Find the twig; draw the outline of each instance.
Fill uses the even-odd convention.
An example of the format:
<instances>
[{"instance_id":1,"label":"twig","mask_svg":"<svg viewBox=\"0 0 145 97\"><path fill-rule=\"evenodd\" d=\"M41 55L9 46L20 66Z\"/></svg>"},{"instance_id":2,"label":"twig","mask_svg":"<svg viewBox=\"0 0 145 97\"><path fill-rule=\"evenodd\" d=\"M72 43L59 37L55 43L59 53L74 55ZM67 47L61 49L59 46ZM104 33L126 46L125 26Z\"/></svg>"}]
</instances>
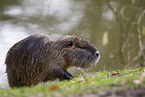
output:
<instances>
[{"instance_id":1,"label":"twig","mask_svg":"<svg viewBox=\"0 0 145 97\"><path fill-rule=\"evenodd\" d=\"M141 58L142 54L143 53L138 52L138 55L132 58L132 59L128 64L127 66L126 64L126 67L131 66L132 63L136 61L140 58Z\"/></svg>"},{"instance_id":2,"label":"twig","mask_svg":"<svg viewBox=\"0 0 145 97\"><path fill-rule=\"evenodd\" d=\"M143 11L139 17L137 23L137 28L139 41L140 50L142 54L144 60L145 60L145 56L143 51L143 47L141 39L141 34L140 27L140 23L145 13L145 10L143 10Z\"/></svg>"},{"instance_id":3,"label":"twig","mask_svg":"<svg viewBox=\"0 0 145 97\"><path fill-rule=\"evenodd\" d=\"M125 37L127 40L128 35L127 35L131 25L134 20L136 15L138 12L139 11L135 11L138 9L134 9L132 12L132 14L130 16L129 22L127 23L126 28L124 34L125 32ZM141 1L143 0L138 0L138 2L137 2L135 7L137 7L138 8L142 2Z\"/></svg>"}]
</instances>

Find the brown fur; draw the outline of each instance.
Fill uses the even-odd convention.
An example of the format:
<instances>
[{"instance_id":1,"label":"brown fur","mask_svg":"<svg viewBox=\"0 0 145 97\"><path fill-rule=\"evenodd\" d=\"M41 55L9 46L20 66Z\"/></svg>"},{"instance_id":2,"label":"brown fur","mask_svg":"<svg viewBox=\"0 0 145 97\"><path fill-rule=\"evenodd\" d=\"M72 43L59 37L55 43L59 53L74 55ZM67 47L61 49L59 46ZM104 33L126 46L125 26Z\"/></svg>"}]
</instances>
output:
<instances>
[{"instance_id":1,"label":"brown fur","mask_svg":"<svg viewBox=\"0 0 145 97\"><path fill-rule=\"evenodd\" d=\"M41 35L36 34L28 37L12 46L8 52L7 55L5 63L6 63L6 70L8 77L9 86L12 87L28 86L35 85L41 82L45 82L49 80L53 80L57 79L64 80L68 80L72 78L73 76L69 73L66 71L68 67L72 66L81 67L85 68L90 66L96 62L99 58L99 53L95 47L89 42L88 41L75 36L67 36L63 38L57 39L56 40L50 39L47 36Z\"/></svg>"}]
</instances>

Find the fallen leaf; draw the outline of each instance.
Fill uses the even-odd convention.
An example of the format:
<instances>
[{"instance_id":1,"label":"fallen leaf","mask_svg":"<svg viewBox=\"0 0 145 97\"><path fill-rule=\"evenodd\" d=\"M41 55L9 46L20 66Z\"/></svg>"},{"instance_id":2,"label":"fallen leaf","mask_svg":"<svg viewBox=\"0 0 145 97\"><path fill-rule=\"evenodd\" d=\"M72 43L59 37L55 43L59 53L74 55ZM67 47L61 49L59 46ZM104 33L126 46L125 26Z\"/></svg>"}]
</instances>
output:
<instances>
[{"instance_id":1,"label":"fallen leaf","mask_svg":"<svg viewBox=\"0 0 145 97\"><path fill-rule=\"evenodd\" d=\"M116 76L120 74L121 73L117 72L115 73L111 73L110 76Z\"/></svg>"},{"instance_id":2,"label":"fallen leaf","mask_svg":"<svg viewBox=\"0 0 145 97\"><path fill-rule=\"evenodd\" d=\"M59 88L60 87L56 85L52 85L51 87L50 85L49 91L53 91Z\"/></svg>"}]
</instances>

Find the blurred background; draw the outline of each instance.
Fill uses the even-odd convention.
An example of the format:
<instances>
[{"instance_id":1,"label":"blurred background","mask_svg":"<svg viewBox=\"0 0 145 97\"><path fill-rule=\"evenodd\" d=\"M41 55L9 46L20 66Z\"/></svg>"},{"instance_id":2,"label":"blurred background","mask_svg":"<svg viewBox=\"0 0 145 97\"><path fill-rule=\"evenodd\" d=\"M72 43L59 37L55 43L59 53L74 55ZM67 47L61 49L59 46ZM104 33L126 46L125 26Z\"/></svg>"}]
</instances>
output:
<instances>
[{"instance_id":1,"label":"blurred background","mask_svg":"<svg viewBox=\"0 0 145 97\"><path fill-rule=\"evenodd\" d=\"M0 88L6 88L8 87L4 61L6 57L6 54L10 47L17 42L30 35L38 33L42 34L46 34L54 38L58 38L62 37L66 35L75 35L79 36L88 40L96 46L101 53L101 57L99 63L95 65L88 69L84 69L86 73L91 73L103 70L115 70L120 69L126 67L137 67L145 65L145 0L0 0ZM79 75L83 73L77 69L71 69L69 71L75 75Z\"/></svg>"}]
</instances>

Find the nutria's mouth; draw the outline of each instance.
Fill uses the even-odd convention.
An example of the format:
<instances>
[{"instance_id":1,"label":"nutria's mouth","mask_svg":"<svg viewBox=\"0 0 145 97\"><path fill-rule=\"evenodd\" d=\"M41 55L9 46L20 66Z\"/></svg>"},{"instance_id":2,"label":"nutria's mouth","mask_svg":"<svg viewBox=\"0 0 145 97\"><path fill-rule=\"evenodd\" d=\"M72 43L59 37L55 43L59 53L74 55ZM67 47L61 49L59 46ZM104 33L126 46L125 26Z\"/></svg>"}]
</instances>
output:
<instances>
[{"instance_id":1,"label":"nutria's mouth","mask_svg":"<svg viewBox=\"0 0 145 97\"><path fill-rule=\"evenodd\" d=\"M91 67L93 64L97 64L99 62L100 56L101 55L97 56L97 58L90 61L89 62L87 57L87 60L84 61L82 66L80 67L85 68ZM86 62L87 62L87 63L86 64Z\"/></svg>"},{"instance_id":2,"label":"nutria's mouth","mask_svg":"<svg viewBox=\"0 0 145 97\"><path fill-rule=\"evenodd\" d=\"M97 62L93 60L94 61L90 60L92 61L85 60L87 61L83 62L84 63L80 66L83 68L86 68L90 67Z\"/></svg>"}]
</instances>

